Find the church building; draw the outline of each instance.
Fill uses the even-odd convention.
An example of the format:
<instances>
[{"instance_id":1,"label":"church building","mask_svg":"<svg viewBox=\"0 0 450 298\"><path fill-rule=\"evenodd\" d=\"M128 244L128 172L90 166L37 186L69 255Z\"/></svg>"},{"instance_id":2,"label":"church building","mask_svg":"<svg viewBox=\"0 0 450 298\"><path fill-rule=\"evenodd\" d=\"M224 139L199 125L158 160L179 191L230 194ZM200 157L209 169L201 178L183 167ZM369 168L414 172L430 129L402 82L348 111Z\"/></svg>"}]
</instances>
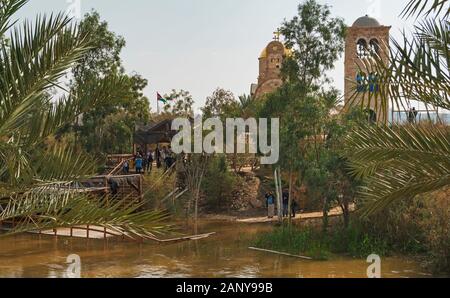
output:
<instances>
[{"instance_id":1,"label":"church building","mask_svg":"<svg viewBox=\"0 0 450 298\"><path fill-rule=\"evenodd\" d=\"M283 82L281 76L281 69L284 59L291 55L291 51L285 47L283 43L279 41L280 33L276 32L275 35L274 40L267 45L263 50L259 58L259 71L258 84L251 84L251 96L254 98L260 98L264 95L273 92L281 86Z\"/></svg>"},{"instance_id":2,"label":"church building","mask_svg":"<svg viewBox=\"0 0 450 298\"><path fill-rule=\"evenodd\" d=\"M373 73L367 74L360 72L363 67L360 59L371 59L372 55L378 54L387 64L389 57L389 50L390 26L383 26L376 19L367 15L357 19L352 26L347 29L347 34L345 42L345 73L344 100L346 108L343 110L347 110L352 106L357 106L363 104L370 107L369 111L370 115L371 121L385 121L388 117L389 107L384 104L381 100L374 100L370 93L380 91L376 83L376 74ZM292 54L291 50L287 49L279 39L280 33L276 31L274 39L263 50L259 58L259 71L258 84L251 84L251 97L258 99L265 95L274 91L282 85L281 68L284 60Z\"/></svg>"}]
</instances>

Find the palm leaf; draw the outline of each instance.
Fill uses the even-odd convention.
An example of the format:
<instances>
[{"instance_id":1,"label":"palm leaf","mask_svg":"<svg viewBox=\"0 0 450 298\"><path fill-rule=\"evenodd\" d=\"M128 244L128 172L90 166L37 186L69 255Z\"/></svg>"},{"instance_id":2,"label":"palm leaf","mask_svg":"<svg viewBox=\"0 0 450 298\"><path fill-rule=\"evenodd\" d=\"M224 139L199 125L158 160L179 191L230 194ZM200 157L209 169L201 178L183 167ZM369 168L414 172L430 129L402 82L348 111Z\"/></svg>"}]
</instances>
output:
<instances>
[{"instance_id":1,"label":"palm leaf","mask_svg":"<svg viewBox=\"0 0 450 298\"><path fill-rule=\"evenodd\" d=\"M45 104L44 100L44 92L49 88L54 86L54 82L59 80L73 64L83 56L89 48L89 41L86 35L79 32L75 27L66 25L71 20L58 14L55 18L37 17L35 29L27 23L20 29L15 29L11 36L11 44L9 48L3 47L0 59L0 98L1 102L0 117L0 134L20 129L27 125L28 121L32 114Z\"/></svg>"},{"instance_id":2,"label":"palm leaf","mask_svg":"<svg viewBox=\"0 0 450 298\"><path fill-rule=\"evenodd\" d=\"M78 117L87 112L98 104L111 102L122 96L125 89L120 86L125 86L126 82L123 77L108 76L108 77L91 81L83 85L83 88L78 89L78 93L72 93L67 96L62 96L57 103L51 103L35 113L35 117L29 119L27 126L22 129L24 134L28 136L27 143L23 144L25 147L32 146L49 136L55 133L57 130L66 125L75 122Z\"/></svg>"},{"instance_id":3,"label":"palm leaf","mask_svg":"<svg viewBox=\"0 0 450 298\"><path fill-rule=\"evenodd\" d=\"M445 126L425 125L419 126L407 125L390 127L382 126L365 126L353 132L346 140L347 152L346 156L349 160L351 169L356 176L365 178L366 185L360 190L359 197L367 204L363 214L368 215L378 212L395 201L416 196L416 195L436 190L450 183L450 128Z\"/></svg>"},{"instance_id":4,"label":"palm leaf","mask_svg":"<svg viewBox=\"0 0 450 298\"><path fill-rule=\"evenodd\" d=\"M27 1L11 0L0 0L0 39L6 31L10 32L9 45L0 42L0 221L13 219L19 224L13 230L2 236L29 231L86 225L95 225L104 227L121 235L133 238L138 237L152 239L159 233L166 231L168 227L163 221L168 217L165 213L153 211L141 211L143 204L129 198L115 200L105 197L98 199L77 188L73 182L93 173L95 163L88 157L72 148L59 144L47 148L45 141L61 127L73 123L76 117L87 111L97 103L104 101L109 101L121 96L116 90L122 90L119 85L127 83L115 77L104 77L86 82L75 91L56 100L49 96L49 89L59 86L59 80L90 51L90 32L81 30L65 16L61 14L37 17L33 25L27 21L20 27L11 28L10 17Z\"/></svg>"},{"instance_id":5,"label":"palm leaf","mask_svg":"<svg viewBox=\"0 0 450 298\"><path fill-rule=\"evenodd\" d=\"M17 195L12 199L7 200L7 203L0 214L0 222L14 219L16 223L15 227L6 233L0 235L1 238L24 232L48 230L81 226L93 225L105 228L117 234L134 239L140 238L157 240L157 236L167 232L172 227L166 223L169 215L160 211L139 211L145 202L140 203L136 200L125 199L113 201L106 198L97 199L86 194L82 194L73 189L68 189L66 185L58 184L40 187L21 195Z\"/></svg>"},{"instance_id":6,"label":"palm leaf","mask_svg":"<svg viewBox=\"0 0 450 298\"><path fill-rule=\"evenodd\" d=\"M410 17L414 15L419 16L423 14L427 16L432 13L440 14L442 12L444 13L446 18L450 13L449 9L448 0L410 0L405 8L401 14L404 17Z\"/></svg>"},{"instance_id":7,"label":"palm leaf","mask_svg":"<svg viewBox=\"0 0 450 298\"><path fill-rule=\"evenodd\" d=\"M97 170L95 161L89 155L78 151L76 153L73 147L66 145L57 143L37 160L33 160L33 169L36 171L34 177L35 180L50 182L72 182L91 177Z\"/></svg>"},{"instance_id":8,"label":"palm leaf","mask_svg":"<svg viewBox=\"0 0 450 298\"><path fill-rule=\"evenodd\" d=\"M29 1L27 0L0 0L0 38L2 38L6 31L10 29L15 23L16 22L11 22L11 17L22 7Z\"/></svg>"}]
</instances>

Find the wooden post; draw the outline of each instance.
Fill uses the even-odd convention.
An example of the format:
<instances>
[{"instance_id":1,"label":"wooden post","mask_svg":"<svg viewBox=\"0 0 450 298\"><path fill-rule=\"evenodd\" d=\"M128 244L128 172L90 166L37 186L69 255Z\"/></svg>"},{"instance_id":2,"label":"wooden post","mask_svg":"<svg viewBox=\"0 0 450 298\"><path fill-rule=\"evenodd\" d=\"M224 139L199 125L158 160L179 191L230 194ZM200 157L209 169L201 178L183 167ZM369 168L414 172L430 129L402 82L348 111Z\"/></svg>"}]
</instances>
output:
<instances>
[{"instance_id":1,"label":"wooden post","mask_svg":"<svg viewBox=\"0 0 450 298\"><path fill-rule=\"evenodd\" d=\"M278 168L277 169L275 172L276 187L277 195L277 212L280 223L281 222L283 221L282 206L282 195L283 189L282 189L281 170L282 169Z\"/></svg>"},{"instance_id":2,"label":"wooden post","mask_svg":"<svg viewBox=\"0 0 450 298\"><path fill-rule=\"evenodd\" d=\"M109 194L110 190L107 185L108 185L108 177L105 177L104 183L105 183L106 192L105 196L106 202L106 206L109 207ZM108 238L107 237L107 231L105 226L104 228L104 239ZM122 158L120 163L124 162Z\"/></svg>"},{"instance_id":3,"label":"wooden post","mask_svg":"<svg viewBox=\"0 0 450 298\"><path fill-rule=\"evenodd\" d=\"M73 227L71 227L70 230L70 237L73 237Z\"/></svg>"},{"instance_id":4,"label":"wooden post","mask_svg":"<svg viewBox=\"0 0 450 298\"><path fill-rule=\"evenodd\" d=\"M292 214L293 196L293 172L292 167L291 165L289 172L289 191L288 210L288 222L290 226L292 222Z\"/></svg>"},{"instance_id":5,"label":"wooden post","mask_svg":"<svg viewBox=\"0 0 450 298\"><path fill-rule=\"evenodd\" d=\"M87 239L89 239L89 225L87 225L86 233L87 235Z\"/></svg>"},{"instance_id":6,"label":"wooden post","mask_svg":"<svg viewBox=\"0 0 450 298\"><path fill-rule=\"evenodd\" d=\"M141 174L139 177L139 202L142 202L143 198L143 177Z\"/></svg>"}]
</instances>

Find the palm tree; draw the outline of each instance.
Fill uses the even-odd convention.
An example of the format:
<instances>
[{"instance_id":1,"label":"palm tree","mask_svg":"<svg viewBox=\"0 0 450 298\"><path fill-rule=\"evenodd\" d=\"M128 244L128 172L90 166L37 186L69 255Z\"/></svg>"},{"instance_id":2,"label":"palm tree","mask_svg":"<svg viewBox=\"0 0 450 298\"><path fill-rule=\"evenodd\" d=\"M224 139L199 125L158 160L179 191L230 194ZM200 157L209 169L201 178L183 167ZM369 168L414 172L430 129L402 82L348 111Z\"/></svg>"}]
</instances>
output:
<instances>
[{"instance_id":1,"label":"palm tree","mask_svg":"<svg viewBox=\"0 0 450 298\"><path fill-rule=\"evenodd\" d=\"M405 125L385 123L377 126L369 125L355 130L346 139L347 153L353 172L365 179L365 187L360 191L360 196L367 204L362 215L366 216L381 211L394 201L414 197L420 194L438 190L450 184L450 128L443 123L433 124L409 124ZM403 17L422 16L424 19L416 25L414 34L409 39L405 33L402 42L392 41L393 45L390 50L390 60L386 65L379 56L364 60L364 72L378 74L379 92L374 94L372 100L379 100L387 107L390 102L392 107L404 107L407 101L416 100L424 103L428 107L450 109L450 68L449 0L430 1L418 0L411 0L402 13Z\"/></svg>"},{"instance_id":2,"label":"palm tree","mask_svg":"<svg viewBox=\"0 0 450 298\"><path fill-rule=\"evenodd\" d=\"M124 201L111 204L104 199L96 199L71 188L74 182L92 176L96 169L95 161L82 152L76 152L70 146L58 143L50 145L48 141L60 128L75 121L81 114L100 102L109 101L122 94L116 91L125 83L114 77L101 78L86 85L75 93L65 94L57 98L51 95L54 89L64 89L59 82L67 73L90 49L90 32L83 32L67 17L62 14L48 16L38 16L33 24L27 21L18 27L12 19L13 15L29 0L0 0L0 95L0 221L15 220L18 224L15 229L4 235L34 230L41 230L80 225L96 225L104 227L126 236L135 237L155 238L157 233L163 232L168 227L162 222L167 216L158 212L139 212L140 204L131 204L123 208Z\"/></svg>"}]
</instances>

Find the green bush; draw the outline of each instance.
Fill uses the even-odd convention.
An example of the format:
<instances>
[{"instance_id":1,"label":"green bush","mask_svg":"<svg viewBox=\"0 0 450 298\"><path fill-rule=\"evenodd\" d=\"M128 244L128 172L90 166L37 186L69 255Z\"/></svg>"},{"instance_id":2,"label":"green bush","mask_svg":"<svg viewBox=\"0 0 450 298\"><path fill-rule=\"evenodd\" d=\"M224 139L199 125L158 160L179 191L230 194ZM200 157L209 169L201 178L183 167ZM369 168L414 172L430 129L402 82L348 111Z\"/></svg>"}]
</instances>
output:
<instances>
[{"instance_id":1,"label":"green bush","mask_svg":"<svg viewBox=\"0 0 450 298\"><path fill-rule=\"evenodd\" d=\"M373 253L383 256L388 255L391 250L387 241L382 237L376 236L372 234L368 234L362 226L358 223L354 223L346 229L337 229L332 231L329 236L330 245L334 253L346 253L354 257L364 258Z\"/></svg>"},{"instance_id":2,"label":"green bush","mask_svg":"<svg viewBox=\"0 0 450 298\"><path fill-rule=\"evenodd\" d=\"M450 199L450 188L420 196L414 199L401 201L395 204L378 216L373 216L363 222L354 218L349 228L334 227L325 233L319 228L293 227L282 226L270 232L258 235L253 244L257 247L295 254L302 254L318 259L326 259L333 254L347 254L354 257L364 258L373 253L383 256L398 253L428 256L427 261L430 269L438 273L450 273Z\"/></svg>"},{"instance_id":3,"label":"green bush","mask_svg":"<svg viewBox=\"0 0 450 298\"><path fill-rule=\"evenodd\" d=\"M206 198L206 208L210 210L227 209L230 204L235 186L238 178L230 171L229 172L227 161L225 155L220 155L214 157L209 164L202 185L202 192Z\"/></svg>"},{"instance_id":4,"label":"green bush","mask_svg":"<svg viewBox=\"0 0 450 298\"><path fill-rule=\"evenodd\" d=\"M305 255L318 260L325 260L330 258L334 254L348 254L354 257L359 257L364 258L373 253L383 256L389 254L390 248L388 244L384 239L366 234L361 226L353 225L347 229L337 229L324 233L319 228L299 228L285 226L277 228L270 232L258 235L253 244L259 248L274 250L299 255Z\"/></svg>"},{"instance_id":5,"label":"green bush","mask_svg":"<svg viewBox=\"0 0 450 298\"><path fill-rule=\"evenodd\" d=\"M425 207L423 210L421 219L419 224L423 232L431 269L437 272L443 272L450 273L450 191L450 187L441 191L421 196L417 199L423 200Z\"/></svg>"},{"instance_id":6,"label":"green bush","mask_svg":"<svg viewBox=\"0 0 450 298\"><path fill-rule=\"evenodd\" d=\"M322 237L312 229L304 229L300 230L293 227L283 226L284 227L275 228L272 232L259 234L253 244L255 247L272 250L289 253L296 255L305 255L320 260L325 260L329 258L330 252L327 243L323 241Z\"/></svg>"}]
</instances>

